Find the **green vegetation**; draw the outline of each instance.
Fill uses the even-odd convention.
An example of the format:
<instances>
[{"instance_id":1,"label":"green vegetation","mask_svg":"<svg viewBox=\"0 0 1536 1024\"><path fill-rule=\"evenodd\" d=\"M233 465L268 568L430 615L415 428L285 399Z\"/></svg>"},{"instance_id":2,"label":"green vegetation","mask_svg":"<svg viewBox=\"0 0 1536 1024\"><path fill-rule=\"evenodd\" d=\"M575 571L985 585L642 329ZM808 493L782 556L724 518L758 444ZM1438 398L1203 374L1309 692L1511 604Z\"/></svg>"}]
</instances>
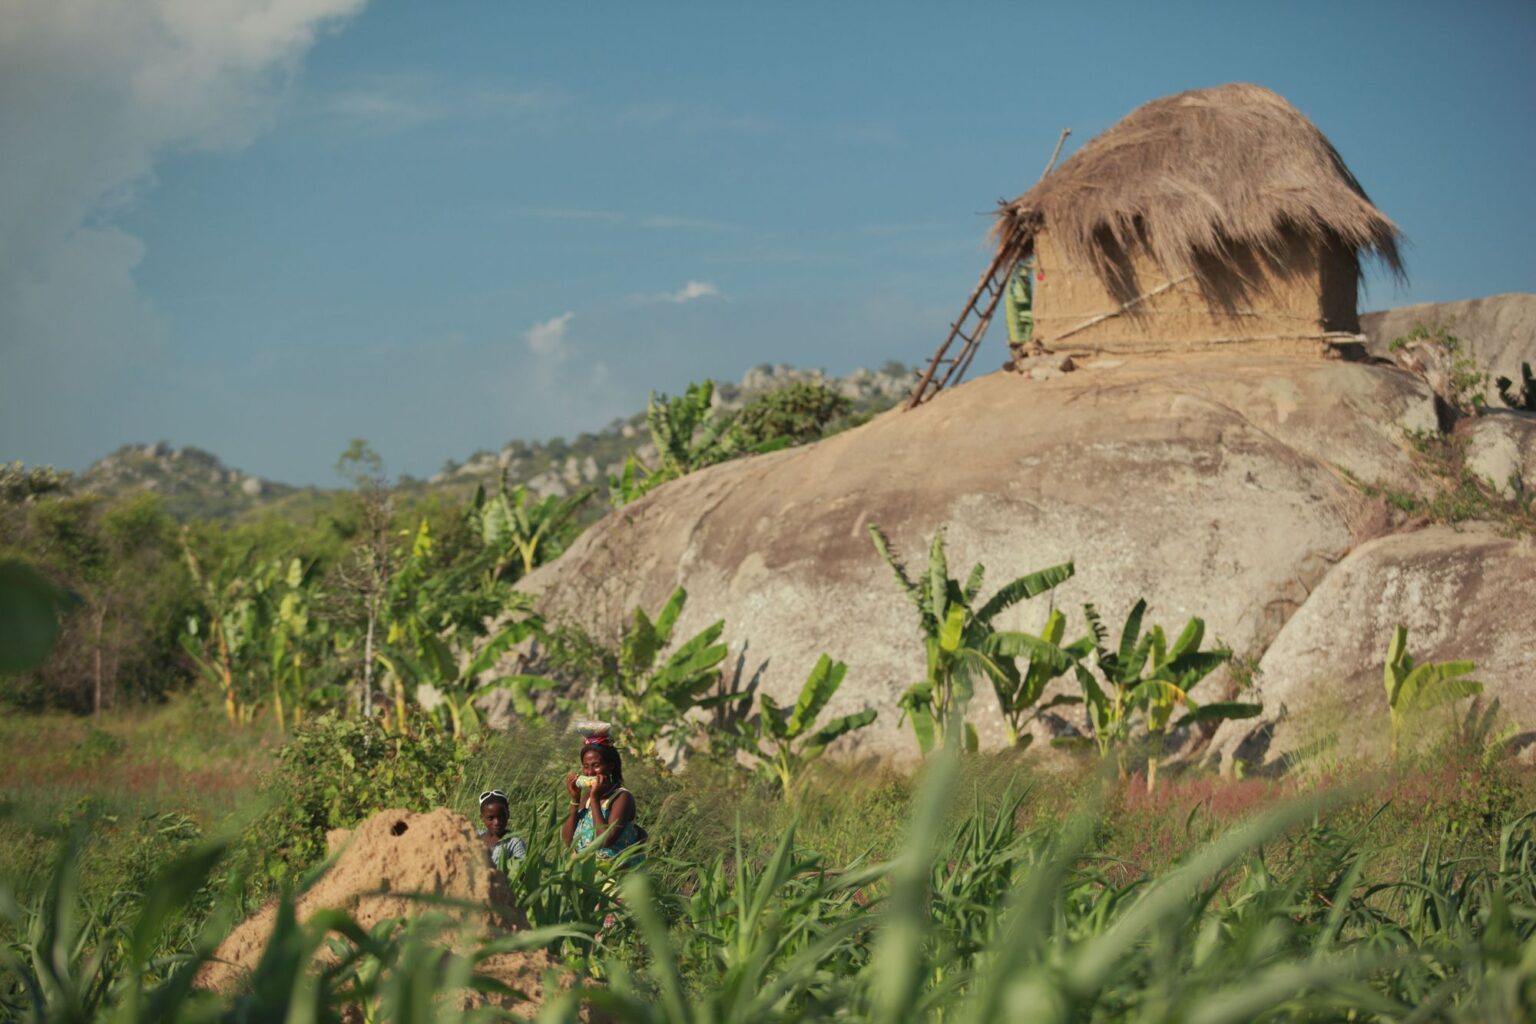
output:
<instances>
[{"instance_id":1,"label":"green vegetation","mask_svg":"<svg viewBox=\"0 0 1536 1024\"><path fill-rule=\"evenodd\" d=\"M483 489L477 489L468 513L479 525L483 543L496 554L492 575L500 579L515 569L514 579L531 573L536 566L557 557L578 531L574 519L576 513L594 492L589 487L568 498L546 497L540 500L531 499L527 488L521 485L509 487L504 476L499 492L488 498Z\"/></svg>"},{"instance_id":2,"label":"green vegetation","mask_svg":"<svg viewBox=\"0 0 1536 1024\"><path fill-rule=\"evenodd\" d=\"M892 550L889 541L874 523L868 528L877 551L884 557L905 594L917 609L927 664L926 677L910 686L900 699L903 712L925 754L944 741L944 731L953 722L964 730L967 750L977 748L975 729L965 721L964 710L973 695L977 679L986 678L1012 695L1026 690L1015 659L1025 653L1066 668L1068 655L1054 646L1026 633L994 629L995 616L1019 603L1049 591L1073 575L1073 564L1067 563L1018 577L977 606L986 571L980 563L974 566L963 584L949 575L942 528L936 532L930 544L927 570L915 581Z\"/></svg>"},{"instance_id":3,"label":"green vegetation","mask_svg":"<svg viewBox=\"0 0 1536 1024\"><path fill-rule=\"evenodd\" d=\"M784 796L789 797L809 766L821 756L832 742L873 722L879 714L873 708L836 718L819 728L815 728L819 716L841 685L848 666L822 654L804 683L793 707L788 709L781 708L765 693L759 695L755 731L744 733L743 748L757 760L761 771L778 781Z\"/></svg>"},{"instance_id":4,"label":"green vegetation","mask_svg":"<svg viewBox=\"0 0 1536 1024\"><path fill-rule=\"evenodd\" d=\"M686 603L687 593L681 586L674 591L653 621L640 607L634 610L631 624L622 635L617 657L610 660L611 669L593 678L596 693L612 697L612 713L644 755L653 755L664 740L684 740L691 729L684 716L694 708L707 709L740 697L733 694L705 696L721 682L721 666L728 649L718 641L725 624L719 620L675 648L665 659L661 656L670 644L675 624ZM608 703L592 700L586 709L590 715L606 709Z\"/></svg>"},{"instance_id":5,"label":"green vegetation","mask_svg":"<svg viewBox=\"0 0 1536 1024\"><path fill-rule=\"evenodd\" d=\"M1398 518L1417 519L1453 526L1475 521L1491 523L1512 534L1536 535L1536 493L1520 493L1512 497L1502 496L1466 466L1468 441L1464 435L1442 433L1438 431L1407 431L1405 437L1414 454L1415 470L1428 494L1366 483L1343 470L1342 476L1368 497L1381 499Z\"/></svg>"},{"instance_id":6,"label":"green vegetation","mask_svg":"<svg viewBox=\"0 0 1536 1024\"><path fill-rule=\"evenodd\" d=\"M276 752L275 765L264 786L276 798L247 831L240 846L252 862L242 865L258 892L268 892L325 857L327 831L354 826L374 810L390 808L425 811L445 804L458 793L468 749L445 735L429 733L417 738L388 732L375 722L334 718L328 715L299 730Z\"/></svg>"},{"instance_id":7,"label":"green vegetation","mask_svg":"<svg viewBox=\"0 0 1536 1024\"><path fill-rule=\"evenodd\" d=\"M1482 683L1464 678L1476 669L1471 661L1458 661L1434 664L1417 664L1407 649L1408 629L1400 625L1395 628L1389 644L1384 665L1384 681L1390 713L1391 751L1394 758L1398 755L1402 730L1411 718L1431 709L1483 693Z\"/></svg>"},{"instance_id":8,"label":"green vegetation","mask_svg":"<svg viewBox=\"0 0 1536 1024\"><path fill-rule=\"evenodd\" d=\"M1484 768L1477 750L1444 745L1384 780L1298 797L1279 784L1176 780L1154 801L1139 787L1084 774L1043 776L1010 756L962 755L954 739L921 779L813 771L793 807L778 799L779 785L723 765L674 777L637 758L626 782L639 796L653 840L648 871L620 874L620 901L596 861L566 856L558 836L557 785L574 745L543 727L418 750L400 736L328 719L310 723L282 748L264 787L199 805L195 782L129 804L120 791L83 808L71 796L4 776L7 794L25 793L38 830L0 821L8 889L0 903L0 1017L19 1020L353 1019L443 1021L486 1019L438 996L454 990L500 991L484 967L493 952L540 947L557 951L585 987L548 1003L544 1020L573 1020L582 1000L620 1021L915 1020L1485 1021L1526 1019L1536 1006L1536 824L1533 777L1510 766ZM342 911L295 921L283 885L319 860L325 828L352 823L384 805L473 807L473 792L492 779L506 787L529 852L508 880L535 929L489 943L458 931L428 904L413 919L365 933ZM231 921L274 890L279 922L250 987L216 997L188 985ZM202 714L174 706L151 720L112 726L125 742L101 752L102 766L127 767L148 740L190 762L230 757L218 731L183 728ZM63 756L74 740L61 727L43 746L30 725L33 764ZM272 851L281 871L247 875L257 851Z\"/></svg>"},{"instance_id":9,"label":"green vegetation","mask_svg":"<svg viewBox=\"0 0 1536 1024\"><path fill-rule=\"evenodd\" d=\"M914 577L875 527L871 538L917 612L926 673L900 701L926 763L915 778L878 766L829 763L827 746L875 720L872 708L823 719L848 671L831 653L820 657L789 708L725 672L724 622L678 632L688 595L679 587L654 615L640 608L612 643L540 617L512 584L574 539L585 495L540 498L508 472L497 495L421 494L386 482L382 461L360 441L342 459L356 487L310 521L178 522L154 497L82 497L46 472L1 474L0 699L29 713L0 719L0 1021L487 1020L499 1013L459 1006L467 992L517 999L488 969L497 953L538 948L559 956L579 988L551 985L542 1020L575 1020L583 1003L617 1021L1469 1021L1529 1019L1536 1006L1536 775L1507 759L1494 710L1476 708L1441 742L1398 745L1409 716L1479 692L1467 662L1415 666L1400 627L1383 667L1396 757L1383 777L1230 781L1162 763L1165 736L1203 722L1257 714L1258 705L1195 699L1195 687L1233 665L1226 648L1204 649L1204 621L1192 617L1172 641L1138 601L1114 642L1091 603L1075 640L1066 612L1050 607L1038 634L998 628L998 616L1071 580L1072 562L1024 575L984 597L985 568L952 578L942 529ZM529 855L511 866L507 885L533 928L493 939L460 929L436 906L367 931L341 910L297 920L293 896L324 866L326 835L388 807L473 809L481 789L503 788ZM851 414L834 393L799 386L722 417L706 387L652 403L658 465L617 482L621 494L763 445L823 437ZM648 839L644 871L569 855L559 834L576 743L549 724L577 711L615 718ZM277 926L247 987L219 994L196 991L192 979L231 925L265 903L276 907ZM1021 755L1042 712L1081 706L1090 754L1051 765ZM984 678L998 701L1010 748L983 755L968 715ZM518 720L504 734L482 730L477 698L507 689ZM552 678L506 665L540 651Z\"/></svg>"},{"instance_id":10,"label":"green vegetation","mask_svg":"<svg viewBox=\"0 0 1536 1024\"><path fill-rule=\"evenodd\" d=\"M1420 347L1427 349L1443 362L1445 391L1442 397L1460 414L1471 414L1487 405L1488 376L1446 324L1415 325L1407 334L1393 339L1388 349L1395 352Z\"/></svg>"},{"instance_id":11,"label":"green vegetation","mask_svg":"<svg viewBox=\"0 0 1536 1024\"><path fill-rule=\"evenodd\" d=\"M646 420L657 455L655 466L647 466L635 453L628 456L619 476L610 476L610 501L617 507L632 501L665 482L731 458L744 451L730 430L732 419L729 415L718 415L713 405L714 389L712 382L706 381L701 384L690 384L681 397L652 394L647 405Z\"/></svg>"},{"instance_id":12,"label":"green vegetation","mask_svg":"<svg viewBox=\"0 0 1536 1024\"><path fill-rule=\"evenodd\" d=\"M799 381L760 395L747 403L733 421L731 430L742 446L751 449L775 443L804 444L814 441L835 430L841 420L852 411L852 402L818 381Z\"/></svg>"},{"instance_id":13,"label":"green vegetation","mask_svg":"<svg viewBox=\"0 0 1536 1024\"><path fill-rule=\"evenodd\" d=\"M1092 659L1077 657L1073 667L1089 709L1095 741L1102 756L1114 759L1123 773L1125 769L1124 749L1131 739L1132 713L1141 709L1152 748L1146 759L1148 790L1155 788L1158 764L1173 711L1182 705L1186 712L1174 726L1180 728L1200 722L1253 717L1263 709L1257 704L1230 702L1197 704L1189 694L1196 684L1232 659L1230 650L1200 651L1205 626L1200 618L1191 618L1170 648L1160 625L1142 632L1147 603L1140 599L1128 614L1117 648L1108 647L1108 632L1092 604L1083 609L1091 634Z\"/></svg>"}]
</instances>

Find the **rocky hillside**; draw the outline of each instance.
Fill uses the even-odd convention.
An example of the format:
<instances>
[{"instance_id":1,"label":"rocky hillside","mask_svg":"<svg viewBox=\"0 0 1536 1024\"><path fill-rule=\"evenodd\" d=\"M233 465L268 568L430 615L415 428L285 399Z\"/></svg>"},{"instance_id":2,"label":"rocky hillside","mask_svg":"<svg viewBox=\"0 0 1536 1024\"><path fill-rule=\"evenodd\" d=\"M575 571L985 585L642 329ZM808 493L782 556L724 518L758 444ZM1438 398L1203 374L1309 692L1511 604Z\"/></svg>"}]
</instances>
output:
<instances>
[{"instance_id":1,"label":"rocky hillside","mask_svg":"<svg viewBox=\"0 0 1536 1024\"><path fill-rule=\"evenodd\" d=\"M217 456L195 447L176 447L165 444L126 445L95 463L72 481L72 490L110 495L149 492L161 495L168 511L179 518L233 516L298 492L298 488L262 479L225 466Z\"/></svg>"}]
</instances>

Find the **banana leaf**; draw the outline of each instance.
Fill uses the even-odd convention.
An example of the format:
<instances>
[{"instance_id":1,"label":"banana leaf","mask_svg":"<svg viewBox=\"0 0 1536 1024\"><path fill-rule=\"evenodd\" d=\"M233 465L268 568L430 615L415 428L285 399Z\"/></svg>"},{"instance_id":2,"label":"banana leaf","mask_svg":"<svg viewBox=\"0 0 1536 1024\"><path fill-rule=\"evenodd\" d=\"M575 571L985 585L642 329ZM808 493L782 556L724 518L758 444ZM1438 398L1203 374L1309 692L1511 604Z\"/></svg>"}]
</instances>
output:
<instances>
[{"instance_id":1,"label":"banana leaf","mask_svg":"<svg viewBox=\"0 0 1536 1024\"><path fill-rule=\"evenodd\" d=\"M833 662L828 655L822 654L802 687L799 697L787 723L786 737L792 739L813 725L822 710L839 689L847 670L847 665L842 662Z\"/></svg>"},{"instance_id":2,"label":"banana leaf","mask_svg":"<svg viewBox=\"0 0 1536 1024\"><path fill-rule=\"evenodd\" d=\"M976 614L976 619L983 624L989 624L996 615L1023 600L1031 599L1059 585L1075 575L1075 563L1068 562L1019 577L1003 587L988 600Z\"/></svg>"}]
</instances>

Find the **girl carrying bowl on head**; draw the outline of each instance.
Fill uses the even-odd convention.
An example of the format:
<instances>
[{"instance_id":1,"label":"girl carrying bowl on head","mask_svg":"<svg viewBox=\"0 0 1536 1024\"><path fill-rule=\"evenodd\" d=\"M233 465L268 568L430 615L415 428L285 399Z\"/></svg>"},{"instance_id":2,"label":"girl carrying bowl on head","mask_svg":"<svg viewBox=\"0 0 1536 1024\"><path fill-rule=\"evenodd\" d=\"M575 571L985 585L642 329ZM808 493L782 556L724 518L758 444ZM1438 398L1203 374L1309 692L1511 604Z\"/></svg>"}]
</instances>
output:
<instances>
[{"instance_id":1,"label":"girl carrying bowl on head","mask_svg":"<svg viewBox=\"0 0 1536 1024\"><path fill-rule=\"evenodd\" d=\"M637 807L634 796L623 786L622 756L613 744L608 726L593 726L583 730L584 740L579 753L580 770L566 776L565 787L570 798L570 806L562 831L563 841L577 853L593 850L599 859L612 859L622 851L643 841L645 834L636 821Z\"/></svg>"}]
</instances>

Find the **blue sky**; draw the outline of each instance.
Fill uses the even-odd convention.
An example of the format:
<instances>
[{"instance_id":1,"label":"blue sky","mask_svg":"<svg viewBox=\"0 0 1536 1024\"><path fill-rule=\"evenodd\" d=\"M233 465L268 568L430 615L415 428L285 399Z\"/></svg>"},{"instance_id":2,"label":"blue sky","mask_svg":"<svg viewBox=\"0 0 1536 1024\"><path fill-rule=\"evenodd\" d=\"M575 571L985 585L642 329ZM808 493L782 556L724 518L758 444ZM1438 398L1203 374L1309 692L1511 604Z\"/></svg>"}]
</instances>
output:
<instances>
[{"instance_id":1,"label":"blue sky","mask_svg":"<svg viewBox=\"0 0 1536 1024\"><path fill-rule=\"evenodd\" d=\"M988 210L1034 183L1062 126L1077 147L1142 102L1182 89L1251 80L1282 93L1333 140L1375 201L1410 237L1408 287L1374 274L1363 309L1532 289L1536 278L1536 69L1536 4L1071 4L564 4L335 0L209 0L190 6L140 0L0 0L0 132L12 140L0 157L0 457L78 469L123 442L164 440L208 448L245 471L292 482L335 483L332 464L351 436L370 438L393 471L429 475L445 460L521 437L569 436L641 407L647 393L773 361L844 370L927 356L984 264Z\"/></svg>"}]
</instances>

